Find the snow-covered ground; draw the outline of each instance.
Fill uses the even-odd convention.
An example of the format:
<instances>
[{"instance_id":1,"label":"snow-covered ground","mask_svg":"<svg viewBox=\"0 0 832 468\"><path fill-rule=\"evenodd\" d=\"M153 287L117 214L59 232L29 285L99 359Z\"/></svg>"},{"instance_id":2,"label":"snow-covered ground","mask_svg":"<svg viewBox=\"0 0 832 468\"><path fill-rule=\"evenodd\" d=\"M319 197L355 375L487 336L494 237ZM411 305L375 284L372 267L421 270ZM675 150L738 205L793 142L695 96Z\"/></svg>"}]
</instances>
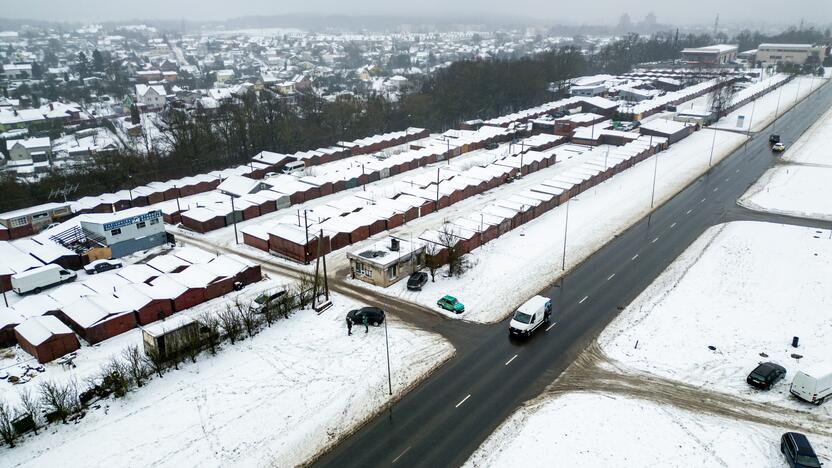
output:
<instances>
[{"instance_id":1,"label":"snow-covered ground","mask_svg":"<svg viewBox=\"0 0 832 468\"><path fill-rule=\"evenodd\" d=\"M712 390L809 412L827 418L832 427L832 405L814 406L791 397L788 387L797 370L810 365L832 366L832 297L829 293L828 279L832 274L832 231L760 222L732 222L710 228L680 256L609 325L599 338L599 344L610 358L638 370ZM757 391L746 384L745 377L762 361L773 361L787 368L787 377L768 392ZM790 347L793 336L800 337L799 349ZM793 352L802 355L799 360L792 357Z\"/></svg>"},{"instance_id":2,"label":"snow-covered ground","mask_svg":"<svg viewBox=\"0 0 832 468\"><path fill-rule=\"evenodd\" d=\"M794 79L785 85L764 95L755 101L747 104L734 111L713 125L713 127L743 132L748 130L751 124L751 131L756 132L761 130L773 122L775 115L779 118L786 111L796 104L811 92L816 90L829 79L829 69L824 77L803 76ZM738 116L744 116L740 126Z\"/></svg>"},{"instance_id":3,"label":"snow-covered ground","mask_svg":"<svg viewBox=\"0 0 832 468\"><path fill-rule=\"evenodd\" d=\"M832 220L832 185L828 184L832 177L832 154L827 147L832 139L832 109L830 109L792 145L788 147L782 158L784 163L768 170L749 190L740 200L740 204L750 209L815 219Z\"/></svg>"},{"instance_id":4,"label":"snow-covered ground","mask_svg":"<svg viewBox=\"0 0 832 468\"><path fill-rule=\"evenodd\" d=\"M568 393L558 397L546 398L527 405L516 412L487 439L466 463L464 467L547 467L558 466L615 467L642 467L653 466L672 467L717 466L771 468L786 466L785 460L779 449L779 438L786 429L747 423L717 416L696 413L639 399L600 393ZM809 439L822 461L832 460L832 439L809 435Z\"/></svg>"},{"instance_id":5,"label":"snow-covered ground","mask_svg":"<svg viewBox=\"0 0 832 468\"><path fill-rule=\"evenodd\" d=\"M45 433L27 439L14 449L0 449L3 466L201 466L294 466L304 462L352 430L391 401L387 386L384 328L354 329L354 336L347 336L344 318L346 311L358 305L344 297L334 296L334 307L319 315L310 310L300 311L289 319L278 322L255 337L232 345L226 343L216 356L202 355L196 364L187 364L156 379L121 400L107 400L76 424L52 424ZM436 335L420 331L393 319L388 326L394 398L453 354L453 346ZM139 336L132 332L117 339L135 342Z\"/></svg>"}]
</instances>

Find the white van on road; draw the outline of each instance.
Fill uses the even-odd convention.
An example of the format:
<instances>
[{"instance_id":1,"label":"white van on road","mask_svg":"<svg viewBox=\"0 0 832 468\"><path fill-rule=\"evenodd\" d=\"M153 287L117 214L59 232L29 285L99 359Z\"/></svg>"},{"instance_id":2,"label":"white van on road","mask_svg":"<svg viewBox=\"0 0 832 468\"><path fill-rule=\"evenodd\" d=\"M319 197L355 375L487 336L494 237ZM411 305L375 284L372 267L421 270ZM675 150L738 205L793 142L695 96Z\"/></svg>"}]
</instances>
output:
<instances>
[{"instance_id":1,"label":"white van on road","mask_svg":"<svg viewBox=\"0 0 832 468\"><path fill-rule=\"evenodd\" d=\"M790 387L790 392L797 397L811 403L818 405L822 404L826 400L832 398L832 370L828 367L822 368L819 366L814 368L804 369L797 372Z\"/></svg>"},{"instance_id":2,"label":"white van on road","mask_svg":"<svg viewBox=\"0 0 832 468\"><path fill-rule=\"evenodd\" d=\"M529 336L544 323L548 323L550 319L552 306L550 299L542 296L535 296L529 300L518 308L510 322L509 330L511 335Z\"/></svg>"}]
</instances>

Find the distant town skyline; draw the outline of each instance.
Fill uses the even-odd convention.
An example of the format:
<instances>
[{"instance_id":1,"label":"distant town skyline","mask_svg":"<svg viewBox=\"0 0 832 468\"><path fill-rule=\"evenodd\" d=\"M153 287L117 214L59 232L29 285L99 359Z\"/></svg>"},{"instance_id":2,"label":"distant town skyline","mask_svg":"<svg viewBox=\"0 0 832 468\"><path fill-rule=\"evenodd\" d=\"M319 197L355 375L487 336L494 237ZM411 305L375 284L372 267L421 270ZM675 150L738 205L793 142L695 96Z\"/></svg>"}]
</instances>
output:
<instances>
[{"instance_id":1,"label":"distant town skyline","mask_svg":"<svg viewBox=\"0 0 832 468\"><path fill-rule=\"evenodd\" d=\"M804 19L809 23L823 25L832 23L832 11L827 0L798 0L789 4L789 8L783 8L783 3L775 0L703 0L695 2L670 2L654 0L638 0L627 3L610 0L596 0L590 3L534 0L515 0L511 2L492 0L465 0L450 2L443 0L424 0L415 4L404 5L378 0L363 0L346 2L334 0L309 0L301 3L277 2L266 0L178 0L174 2L159 0L136 2L104 0L81 0L74 2L48 0L6 1L6 6L15 5L0 13L0 17L23 19L84 22L138 20L222 20L250 16L291 14L350 15L410 15L420 18L440 17L447 21L450 14L464 18L489 17L502 15L563 23L616 24L623 13L627 13L635 23L652 11L661 23L686 24L711 24L718 13L722 22L796 23Z\"/></svg>"}]
</instances>

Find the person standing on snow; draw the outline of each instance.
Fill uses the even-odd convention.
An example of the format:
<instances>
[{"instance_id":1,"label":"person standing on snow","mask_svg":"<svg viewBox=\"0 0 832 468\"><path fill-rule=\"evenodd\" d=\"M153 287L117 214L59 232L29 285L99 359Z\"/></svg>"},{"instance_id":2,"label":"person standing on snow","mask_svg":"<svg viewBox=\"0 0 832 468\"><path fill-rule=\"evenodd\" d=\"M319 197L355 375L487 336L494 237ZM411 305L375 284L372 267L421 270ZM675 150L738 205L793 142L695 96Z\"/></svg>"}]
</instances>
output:
<instances>
[{"instance_id":1,"label":"person standing on snow","mask_svg":"<svg viewBox=\"0 0 832 468\"><path fill-rule=\"evenodd\" d=\"M353 323L350 317L347 317L346 319L348 330L348 336L351 336L352 332L351 332L353 324Z\"/></svg>"},{"instance_id":2,"label":"person standing on snow","mask_svg":"<svg viewBox=\"0 0 832 468\"><path fill-rule=\"evenodd\" d=\"M364 313L363 319L363 323L365 327L365 333L368 333L368 329L369 323L368 316L365 314Z\"/></svg>"}]
</instances>

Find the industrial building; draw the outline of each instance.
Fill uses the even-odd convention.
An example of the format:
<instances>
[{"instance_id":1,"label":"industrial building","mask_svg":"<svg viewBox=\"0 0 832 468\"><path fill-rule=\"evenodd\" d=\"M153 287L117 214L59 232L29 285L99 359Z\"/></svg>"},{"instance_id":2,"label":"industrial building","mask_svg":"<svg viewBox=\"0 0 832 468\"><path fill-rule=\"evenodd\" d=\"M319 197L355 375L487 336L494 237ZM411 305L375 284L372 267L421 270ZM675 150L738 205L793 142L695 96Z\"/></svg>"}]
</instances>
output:
<instances>
[{"instance_id":1,"label":"industrial building","mask_svg":"<svg viewBox=\"0 0 832 468\"><path fill-rule=\"evenodd\" d=\"M802 44L784 44L764 43L760 44L756 52L756 61L764 65L773 65L783 63L791 63L801 65L808 63L813 63L820 65L824 60L828 53L828 48L824 45Z\"/></svg>"},{"instance_id":2,"label":"industrial building","mask_svg":"<svg viewBox=\"0 0 832 468\"><path fill-rule=\"evenodd\" d=\"M719 44L710 46L695 48L686 48L681 51L682 60L692 66L720 66L735 61L737 57L738 47L734 45Z\"/></svg>"},{"instance_id":3,"label":"industrial building","mask_svg":"<svg viewBox=\"0 0 832 468\"><path fill-rule=\"evenodd\" d=\"M94 239L110 248L112 258L118 258L129 255L138 251L145 250L165 244L167 240L161 211L147 208L134 208L111 214L86 214L80 223L81 227L88 239Z\"/></svg>"}]
</instances>

